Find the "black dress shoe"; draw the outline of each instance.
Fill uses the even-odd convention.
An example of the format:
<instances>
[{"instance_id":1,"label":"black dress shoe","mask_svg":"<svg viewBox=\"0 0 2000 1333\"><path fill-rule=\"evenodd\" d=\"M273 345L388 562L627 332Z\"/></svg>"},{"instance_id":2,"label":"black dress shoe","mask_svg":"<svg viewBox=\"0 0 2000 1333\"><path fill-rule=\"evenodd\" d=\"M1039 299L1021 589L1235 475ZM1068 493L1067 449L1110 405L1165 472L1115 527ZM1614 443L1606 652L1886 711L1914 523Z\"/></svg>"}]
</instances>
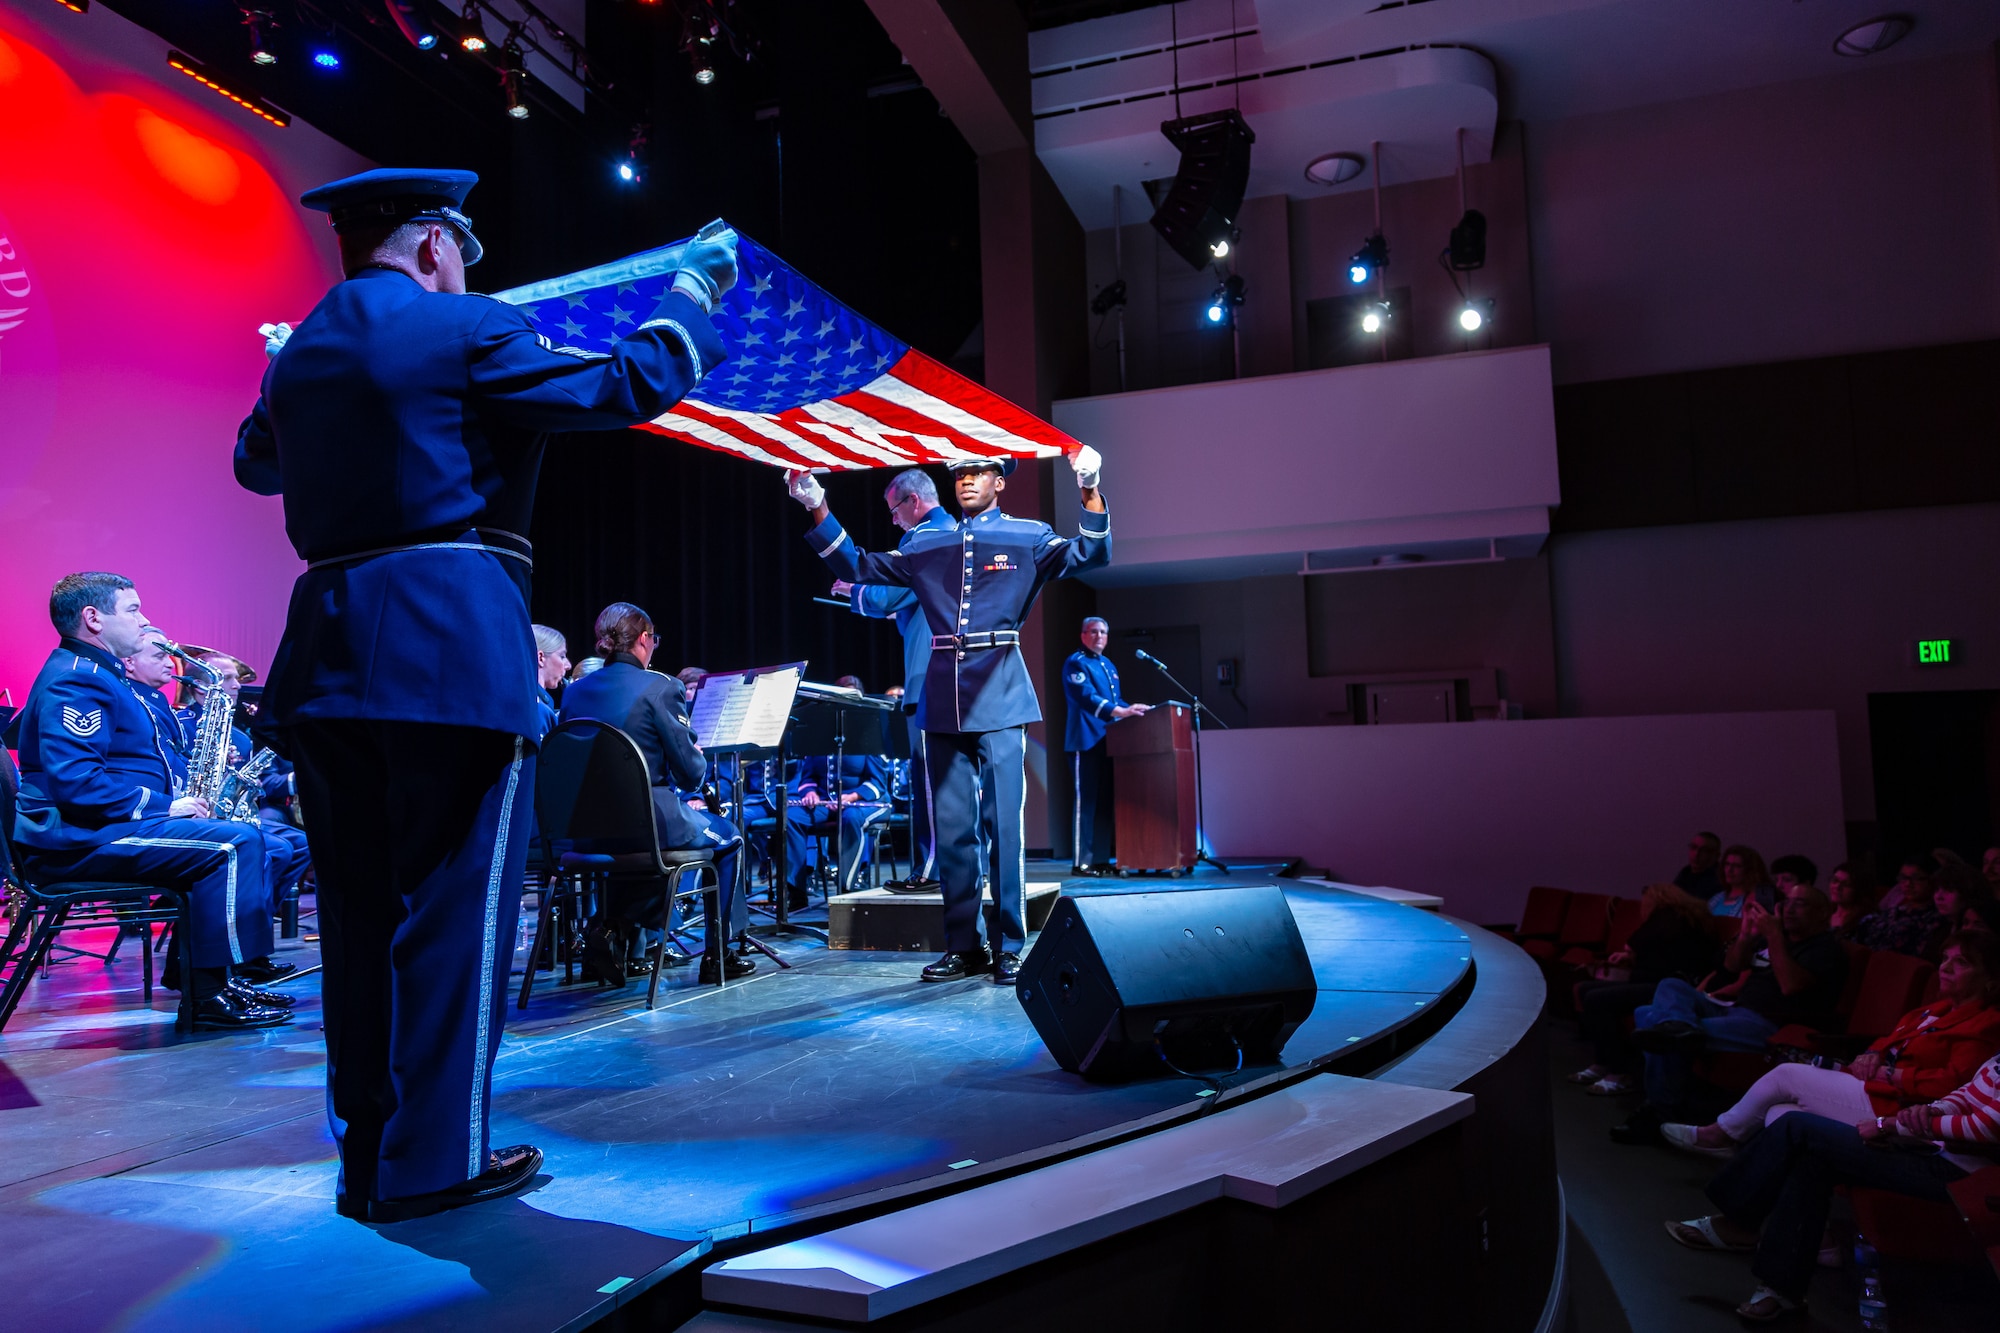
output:
<instances>
[{"instance_id":1,"label":"black dress shoe","mask_svg":"<svg viewBox=\"0 0 2000 1333\"><path fill-rule=\"evenodd\" d=\"M994 964L986 946L982 945L972 950L948 952L935 963L924 968L920 977L926 982L944 982L960 980L990 971Z\"/></svg>"},{"instance_id":2,"label":"black dress shoe","mask_svg":"<svg viewBox=\"0 0 2000 1333\"><path fill-rule=\"evenodd\" d=\"M224 989L216 994L194 1002L194 1029L199 1030L235 1030L265 1028L288 1024L292 1019L287 1010L269 1008L250 1002L234 991Z\"/></svg>"},{"instance_id":3,"label":"black dress shoe","mask_svg":"<svg viewBox=\"0 0 2000 1333\"><path fill-rule=\"evenodd\" d=\"M794 886L787 893L787 905L788 911L797 911L805 909L809 904L809 894L806 888L799 886Z\"/></svg>"},{"instance_id":4,"label":"black dress shoe","mask_svg":"<svg viewBox=\"0 0 2000 1333\"><path fill-rule=\"evenodd\" d=\"M1015 985L1020 968L1020 961L1017 953L1010 950L1004 950L995 955L992 974L996 985Z\"/></svg>"},{"instance_id":5,"label":"black dress shoe","mask_svg":"<svg viewBox=\"0 0 2000 1333\"><path fill-rule=\"evenodd\" d=\"M721 977L732 980L755 974L757 967L754 960L737 954L725 954ZM712 957L703 956L698 975L698 983L706 985L717 984L719 980Z\"/></svg>"},{"instance_id":6,"label":"black dress shoe","mask_svg":"<svg viewBox=\"0 0 2000 1333\"><path fill-rule=\"evenodd\" d=\"M614 933L606 929L593 927L585 931L581 970L586 978L611 988L623 988L628 981L625 965L623 941Z\"/></svg>"},{"instance_id":7,"label":"black dress shoe","mask_svg":"<svg viewBox=\"0 0 2000 1333\"><path fill-rule=\"evenodd\" d=\"M519 1145L493 1151L489 1156L489 1166L481 1175L449 1189L395 1200L369 1201L365 1206L366 1220L376 1223L395 1223L433 1215L451 1209L507 1196L532 1183L543 1162L543 1153L533 1146ZM342 1207L343 1214L353 1215L348 1208Z\"/></svg>"},{"instance_id":8,"label":"black dress shoe","mask_svg":"<svg viewBox=\"0 0 2000 1333\"><path fill-rule=\"evenodd\" d=\"M1642 1051L1655 1054L1691 1054L1702 1049L1706 1043L1706 1036L1700 1028L1684 1021L1669 1020L1653 1026L1635 1030L1631 1036L1632 1044Z\"/></svg>"},{"instance_id":9,"label":"black dress shoe","mask_svg":"<svg viewBox=\"0 0 2000 1333\"><path fill-rule=\"evenodd\" d=\"M935 879L914 877L904 880L894 880L886 882L883 887L892 893L909 895L937 893L941 891L941 883Z\"/></svg>"},{"instance_id":10,"label":"black dress shoe","mask_svg":"<svg viewBox=\"0 0 2000 1333\"><path fill-rule=\"evenodd\" d=\"M267 985L290 976L298 970L294 965L275 962L267 956L237 965L234 970L236 976L255 984Z\"/></svg>"},{"instance_id":11,"label":"black dress shoe","mask_svg":"<svg viewBox=\"0 0 2000 1333\"><path fill-rule=\"evenodd\" d=\"M252 1005L283 1011L289 1011L296 1005L296 997L278 992L260 989L249 984L238 977L231 977L225 986L226 990Z\"/></svg>"}]
</instances>

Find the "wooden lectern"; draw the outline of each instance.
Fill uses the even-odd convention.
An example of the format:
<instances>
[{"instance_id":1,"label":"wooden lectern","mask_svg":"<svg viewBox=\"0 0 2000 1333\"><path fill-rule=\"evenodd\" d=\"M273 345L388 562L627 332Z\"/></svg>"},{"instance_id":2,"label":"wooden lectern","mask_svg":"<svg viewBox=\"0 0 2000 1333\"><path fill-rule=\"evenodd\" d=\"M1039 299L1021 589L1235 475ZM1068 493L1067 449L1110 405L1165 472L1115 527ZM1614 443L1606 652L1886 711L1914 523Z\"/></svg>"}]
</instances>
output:
<instances>
[{"instance_id":1,"label":"wooden lectern","mask_svg":"<svg viewBox=\"0 0 2000 1333\"><path fill-rule=\"evenodd\" d=\"M1113 771L1116 855L1121 870L1186 871L1197 862L1197 804L1191 709L1183 703L1166 703L1144 715L1119 721L1110 727L1107 740Z\"/></svg>"}]
</instances>

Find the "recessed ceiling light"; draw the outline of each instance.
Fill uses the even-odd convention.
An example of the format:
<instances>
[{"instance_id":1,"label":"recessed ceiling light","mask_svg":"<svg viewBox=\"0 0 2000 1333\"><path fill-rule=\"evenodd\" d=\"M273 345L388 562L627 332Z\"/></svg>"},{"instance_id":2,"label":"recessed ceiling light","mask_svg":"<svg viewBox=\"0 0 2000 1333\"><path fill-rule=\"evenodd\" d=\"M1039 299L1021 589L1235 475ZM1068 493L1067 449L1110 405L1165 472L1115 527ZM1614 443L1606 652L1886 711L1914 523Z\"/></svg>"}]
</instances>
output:
<instances>
[{"instance_id":1,"label":"recessed ceiling light","mask_svg":"<svg viewBox=\"0 0 2000 1333\"><path fill-rule=\"evenodd\" d=\"M1905 15L1886 15L1867 20L1843 32L1834 42L1834 50L1843 56L1862 57L1880 52L1902 40L1913 28L1915 20Z\"/></svg>"},{"instance_id":2,"label":"recessed ceiling light","mask_svg":"<svg viewBox=\"0 0 2000 1333\"><path fill-rule=\"evenodd\" d=\"M1305 168L1306 178L1314 183L1329 186L1343 183L1358 176L1365 167L1365 159L1359 155L1345 152L1338 152L1323 155L1309 162Z\"/></svg>"}]
</instances>

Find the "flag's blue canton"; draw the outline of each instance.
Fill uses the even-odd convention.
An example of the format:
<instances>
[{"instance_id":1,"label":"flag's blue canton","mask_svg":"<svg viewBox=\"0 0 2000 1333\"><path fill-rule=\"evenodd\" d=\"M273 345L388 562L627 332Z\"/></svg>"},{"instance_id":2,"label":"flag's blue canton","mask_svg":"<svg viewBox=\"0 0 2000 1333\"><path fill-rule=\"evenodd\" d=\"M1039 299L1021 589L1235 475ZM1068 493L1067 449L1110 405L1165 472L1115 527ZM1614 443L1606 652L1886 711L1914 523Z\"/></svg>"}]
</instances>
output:
<instances>
[{"instance_id":1,"label":"flag's blue canton","mask_svg":"<svg viewBox=\"0 0 2000 1333\"><path fill-rule=\"evenodd\" d=\"M739 279L712 317L731 358L689 395L692 400L746 412L773 413L846 394L869 383L894 365L909 348L853 312L746 237L738 240ZM555 344L601 354L617 338L631 333L654 308L671 285L670 273L626 283L606 285L523 307L538 329Z\"/></svg>"}]
</instances>

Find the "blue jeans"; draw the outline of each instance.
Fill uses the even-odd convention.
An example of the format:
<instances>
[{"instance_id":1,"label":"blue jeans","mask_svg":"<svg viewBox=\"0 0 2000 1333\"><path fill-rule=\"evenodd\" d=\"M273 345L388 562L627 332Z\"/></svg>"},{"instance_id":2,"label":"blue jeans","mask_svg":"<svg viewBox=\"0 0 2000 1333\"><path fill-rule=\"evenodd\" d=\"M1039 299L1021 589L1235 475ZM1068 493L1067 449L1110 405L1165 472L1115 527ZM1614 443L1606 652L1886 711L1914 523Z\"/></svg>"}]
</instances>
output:
<instances>
[{"instance_id":1,"label":"blue jeans","mask_svg":"<svg viewBox=\"0 0 2000 1333\"><path fill-rule=\"evenodd\" d=\"M1853 1126L1799 1111L1783 1116L1741 1148L1707 1187L1709 1197L1731 1221L1762 1232L1751 1267L1758 1280L1790 1298L1802 1298L1812 1276L1834 1188L1842 1184L1872 1187L1939 1201L1950 1201L1946 1186L1967 1173L1941 1156L1926 1156L1869 1146Z\"/></svg>"},{"instance_id":2,"label":"blue jeans","mask_svg":"<svg viewBox=\"0 0 2000 1333\"><path fill-rule=\"evenodd\" d=\"M1708 1049L1719 1051L1760 1051L1778 1026L1755 1011L1719 1003L1680 978L1670 978L1660 982L1651 1005L1641 1005L1634 1013L1635 1028L1644 1029L1670 1021L1685 1022L1703 1031ZM1645 1089L1647 1105L1663 1111L1680 1108L1691 1061L1685 1055L1645 1054Z\"/></svg>"}]
</instances>

